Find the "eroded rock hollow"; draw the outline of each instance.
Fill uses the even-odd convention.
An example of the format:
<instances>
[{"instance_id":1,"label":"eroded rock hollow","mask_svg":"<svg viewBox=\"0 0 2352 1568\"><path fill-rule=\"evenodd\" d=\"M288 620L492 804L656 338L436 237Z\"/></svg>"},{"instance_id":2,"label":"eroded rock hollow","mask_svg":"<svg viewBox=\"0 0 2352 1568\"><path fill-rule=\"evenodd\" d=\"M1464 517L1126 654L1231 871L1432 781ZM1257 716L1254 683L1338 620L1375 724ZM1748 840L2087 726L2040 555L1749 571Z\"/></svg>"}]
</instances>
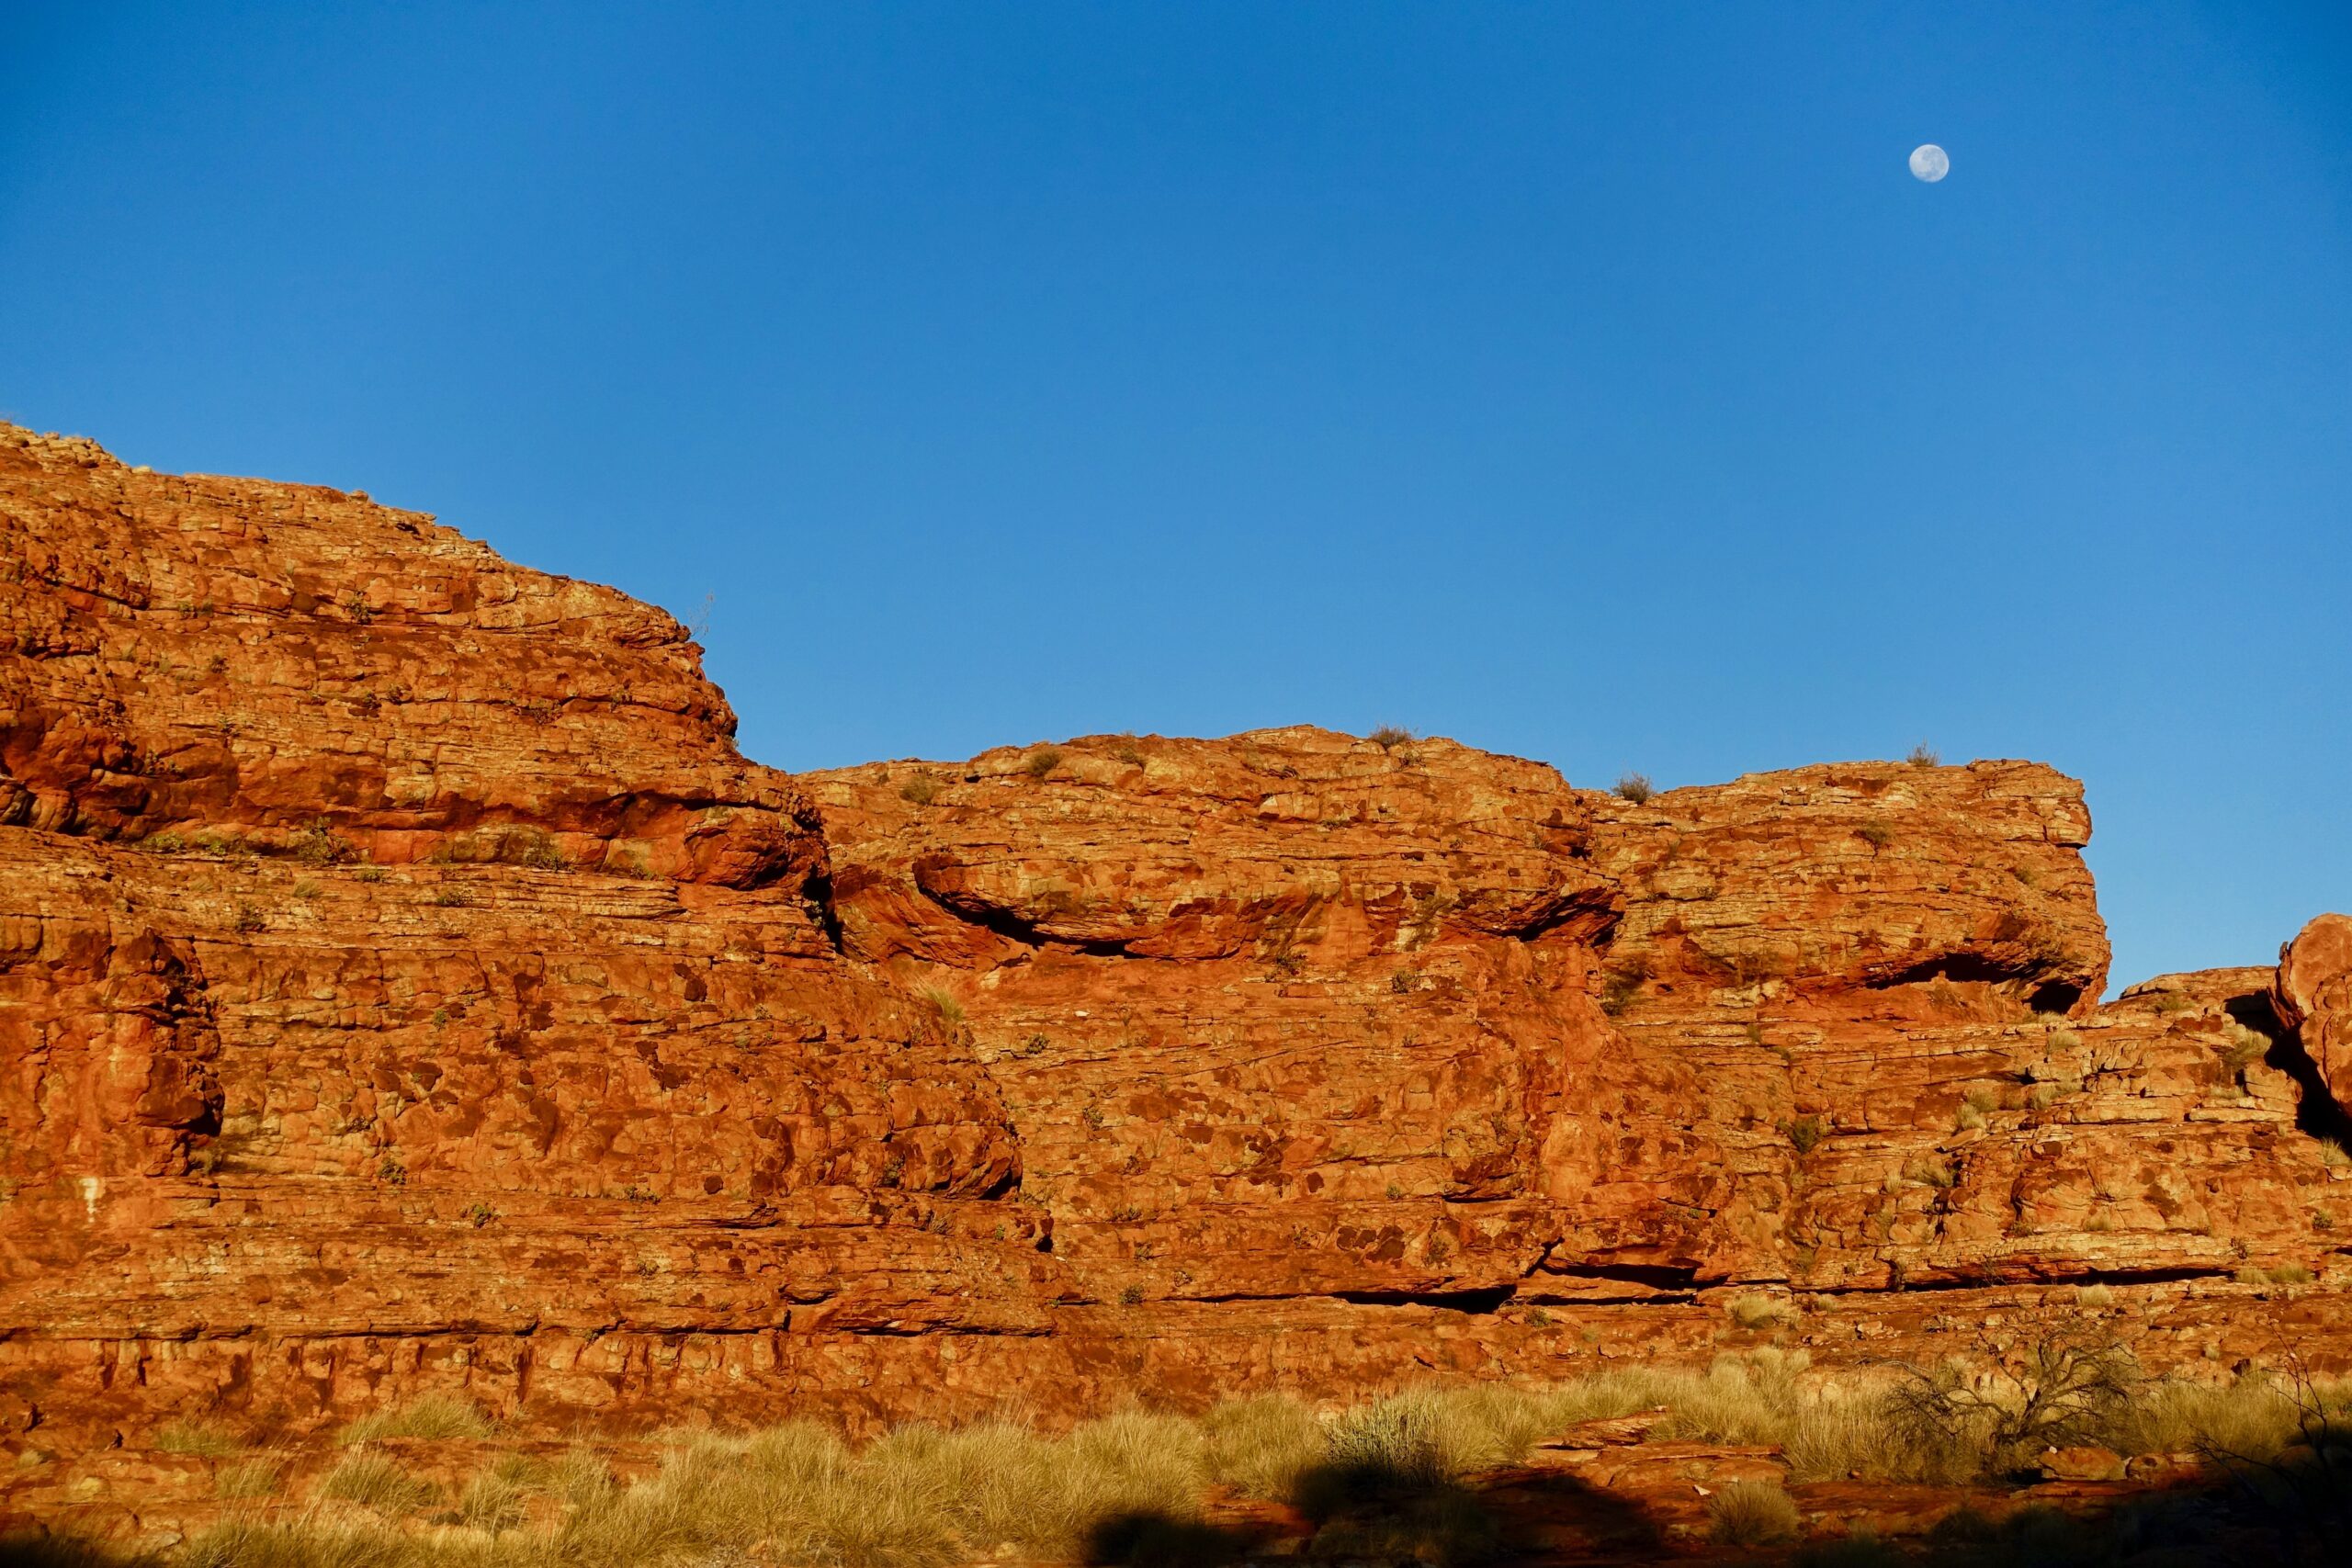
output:
<instances>
[{"instance_id":1,"label":"eroded rock hollow","mask_svg":"<svg viewBox=\"0 0 2352 1568\"><path fill-rule=\"evenodd\" d=\"M1442 739L1375 742L1301 728L1209 741L1122 736L794 777L747 762L684 626L613 591L517 568L427 517L322 488L133 470L88 442L0 429L0 1444L133 1432L198 1412L300 1433L425 1388L459 1390L526 1429L823 1414L855 1425L1016 1408L1048 1421L1138 1395L1188 1404L1253 1387L1351 1395L1427 1373L1537 1379L1775 1336L1822 1359L1934 1351L1943 1336L2096 1281L2152 1362L2346 1357L2345 1099L2352 1094L2352 920L2314 920L2278 966L2158 977L2103 1005L2109 951L2081 852L2091 828L2078 784L2033 762L1826 764L1628 801Z\"/></svg>"}]
</instances>

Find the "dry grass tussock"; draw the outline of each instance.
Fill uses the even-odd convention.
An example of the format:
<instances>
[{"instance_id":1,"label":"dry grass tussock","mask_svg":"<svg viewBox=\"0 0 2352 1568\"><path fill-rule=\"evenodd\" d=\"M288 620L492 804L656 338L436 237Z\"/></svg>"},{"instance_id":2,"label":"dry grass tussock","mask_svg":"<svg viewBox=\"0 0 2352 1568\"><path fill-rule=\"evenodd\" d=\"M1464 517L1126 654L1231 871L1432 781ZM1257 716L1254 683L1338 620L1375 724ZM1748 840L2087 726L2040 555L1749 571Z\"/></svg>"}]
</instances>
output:
<instances>
[{"instance_id":1,"label":"dry grass tussock","mask_svg":"<svg viewBox=\"0 0 2352 1568\"><path fill-rule=\"evenodd\" d=\"M396 1455L361 1445L288 1503L266 1502L187 1543L169 1561L186 1568L650 1568L755 1559L831 1568L932 1568L992 1557L1187 1568L1234 1550L1200 1521L1216 1488L1295 1505L1317 1529L1310 1554L1471 1562L1502 1546L1502 1527L1466 1480L1513 1462L1576 1422L1663 1408L1662 1438L1781 1445L1797 1483L1855 1473L1883 1480L1971 1480L1999 1473L2038 1442L2098 1441L2125 1453L2204 1451L2259 1466L2312 1448L2312 1390L2256 1375L2223 1386L2144 1379L2105 1347L2072 1359L2043 1345L2011 1353L2006 1365L1814 1372L1803 1356L1770 1349L1721 1357L1705 1369L1627 1368L1554 1388L1418 1387L1334 1415L1277 1394L1230 1402L1196 1419L1138 1411L1111 1416L1052 1437L1014 1423L903 1427L859 1449L817 1424L791 1423L741 1437L698 1430L675 1436L657 1473L623 1484L586 1446L553 1462L503 1456L447 1494L408 1473ZM1757 1544L1793 1532L1793 1511L1778 1487L1728 1488L1710 1506L1713 1533L1726 1543ZM407 1407L371 1431L481 1427ZM2352 1434L2352 1386L2320 1392L2322 1418ZM1949 1430L1928 1432L1921 1414L1941 1412Z\"/></svg>"},{"instance_id":2,"label":"dry grass tussock","mask_svg":"<svg viewBox=\"0 0 2352 1568\"><path fill-rule=\"evenodd\" d=\"M1711 1537L1720 1544L1752 1547L1792 1538L1799 1533L1802 1519L1795 1504L1779 1485L1755 1482L1736 1482L1727 1484L1709 1498L1707 1505Z\"/></svg>"},{"instance_id":3,"label":"dry grass tussock","mask_svg":"<svg viewBox=\"0 0 2352 1568\"><path fill-rule=\"evenodd\" d=\"M490 1437L495 1427L474 1404L463 1399L443 1394L426 1394L401 1405L376 1413L350 1423L338 1434L337 1440L348 1446L383 1438L417 1438L438 1439Z\"/></svg>"}]
</instances>

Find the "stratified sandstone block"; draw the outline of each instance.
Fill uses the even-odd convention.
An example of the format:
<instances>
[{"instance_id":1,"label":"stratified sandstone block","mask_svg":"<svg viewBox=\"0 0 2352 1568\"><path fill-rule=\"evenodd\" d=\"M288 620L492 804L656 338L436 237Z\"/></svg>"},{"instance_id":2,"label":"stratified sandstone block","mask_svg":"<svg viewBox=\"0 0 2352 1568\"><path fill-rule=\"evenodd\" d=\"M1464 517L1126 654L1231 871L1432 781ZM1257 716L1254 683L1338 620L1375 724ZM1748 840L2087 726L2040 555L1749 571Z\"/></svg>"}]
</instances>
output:
<instances>
[{"instance_id":1,"label":"stratified sandstone block","mask_svg":"<svg viewBox=\"0 0 2352 1568\"><path fill-rule=\"evenodd\" d=\"M2342 1346L2347 1168L2310 1083L2345 1057L2345 921L2314 921L2279 968L2157 977L2102 1005L2109 950L2081 851L2091 829L2078 784L2032 762L1826 764L1625 803L1534 764L1434 739L1378 744L1305 728L1198 741L1123 736L787 778L735 752L732 716L675 621L610 591L516 568L427 518L322 488L133 472L92 445L0 428L0 1449L138 1432L198 1410L295 1435L426 1386L459 1389L528 1428L823 1413L854 1423L1018 1409L1051 1419L1143 1393L1182 1403L1268 1384L1354 1395L1417 1375L1555 1377L1631 1353L1687 1358L1776 1336L1826 1357L1933 1351L1957 1325L2060 1307L2094 1283L2155 1362Z\"/></svg>"}]
</instances>

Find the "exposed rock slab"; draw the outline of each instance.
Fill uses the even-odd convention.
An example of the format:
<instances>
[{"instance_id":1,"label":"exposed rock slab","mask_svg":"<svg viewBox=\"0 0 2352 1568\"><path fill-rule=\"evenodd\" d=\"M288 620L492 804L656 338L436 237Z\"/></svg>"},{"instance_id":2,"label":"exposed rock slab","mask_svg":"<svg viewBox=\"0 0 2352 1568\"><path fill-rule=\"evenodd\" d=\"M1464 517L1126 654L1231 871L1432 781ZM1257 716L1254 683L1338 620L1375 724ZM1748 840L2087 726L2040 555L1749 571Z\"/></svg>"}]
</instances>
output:
<instances>
[{"instance_id":1,"label":"exposed rock slab","mask_svg":"<svg viewBox=\"0 0 2352 1568\"><path fill-rule=\"evenodd\" d=\"M736 753L731 716L675 620L612 592L517 568L427 518L323 489L132 471L91 445L0 433L0 1448L107 1440L194 1411L298 1435L422 1387L461 1388L526 1431L824 1412L855 1424L1019 1407L1050 1420L1143 1392L1184 1404L1261 1385L1349 1396L1425 1373L1530 1378L1779 1340L1832 1358L1907 1354L2063 1313L2106 1313L2159 1363L2342 1351L2352 1190L2340 1147L2346 922L2314 922L2279 967L2159 977L2099 1006L2109 952L2081 849L2090 831L2079 784L2031 762L1814 766L1630 803L1442 739L1385 746L1303 728L1208 741L1120 737L788 778Z\"/></svg>"}]
</instances>

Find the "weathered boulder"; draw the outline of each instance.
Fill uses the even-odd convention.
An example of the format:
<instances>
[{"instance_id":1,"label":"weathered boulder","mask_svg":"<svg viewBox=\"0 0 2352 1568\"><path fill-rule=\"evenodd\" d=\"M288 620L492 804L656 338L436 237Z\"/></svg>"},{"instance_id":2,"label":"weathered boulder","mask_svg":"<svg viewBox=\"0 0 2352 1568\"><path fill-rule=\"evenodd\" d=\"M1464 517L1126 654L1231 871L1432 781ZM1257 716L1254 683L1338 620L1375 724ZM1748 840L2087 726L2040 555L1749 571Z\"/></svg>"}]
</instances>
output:
<instances>
[{"instance_id":1,"label":"weathered boulder","mask_svg":"<svg viewBox=\"0 0 2352 1568\"><path fill-rule=\"evenodd\" d=\"M2352 917L2333 913L2317 916L2283 946L2271 994L2281 1023L2297 1033L2303 1049L2340 1107L2352 1107Z\"/></svg>"}]
</instances>

